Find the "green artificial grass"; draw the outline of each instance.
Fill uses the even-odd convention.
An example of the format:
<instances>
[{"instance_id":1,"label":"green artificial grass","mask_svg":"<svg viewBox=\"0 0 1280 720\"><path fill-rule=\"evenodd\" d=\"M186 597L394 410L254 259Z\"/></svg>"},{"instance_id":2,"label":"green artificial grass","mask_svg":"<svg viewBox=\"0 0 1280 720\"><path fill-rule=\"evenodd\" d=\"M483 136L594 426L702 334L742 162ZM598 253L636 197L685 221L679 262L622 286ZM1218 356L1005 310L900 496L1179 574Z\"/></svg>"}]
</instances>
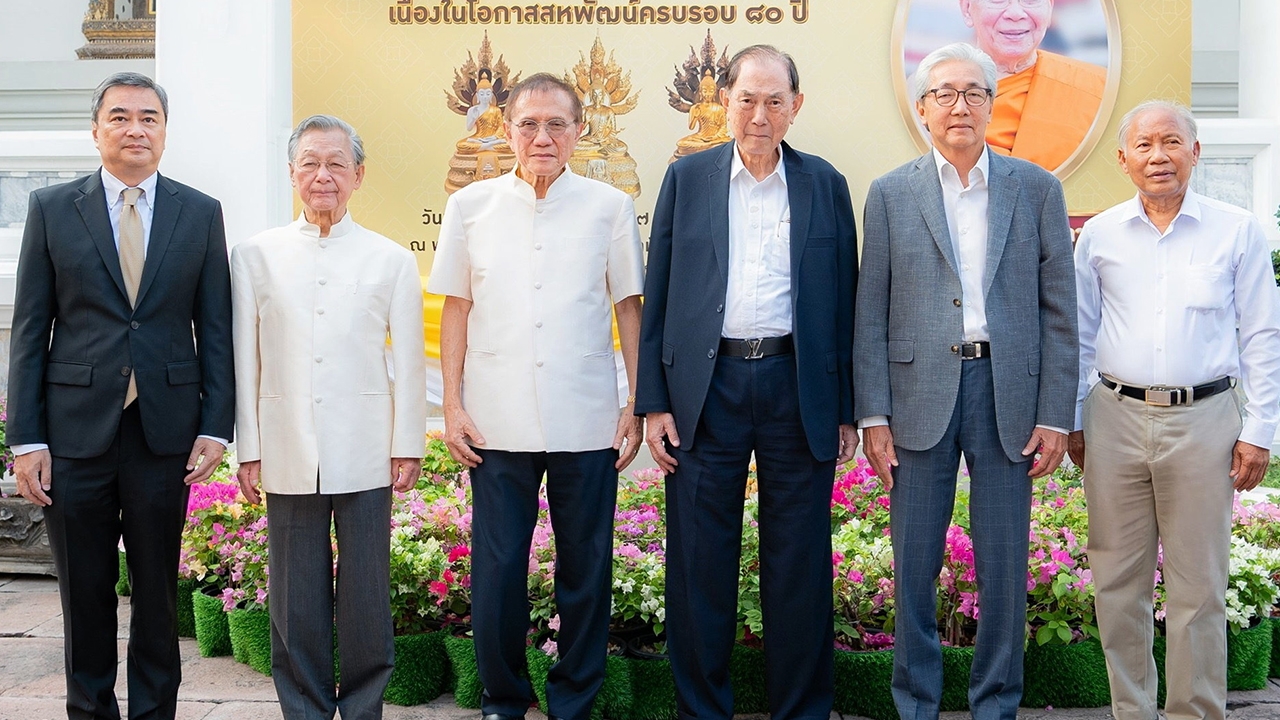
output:
<instances>
[{"instance_id":1,"label":"green artificial grass","mask_svg":"<svg viewBox=\"0 0 1280 720\"><path fill-rule=\"evenodd\" d=\"M271 623L268 611L261 609L234 609L227 616L233 657L240 662L246 664L263 675L270 676L272 667L271 634Z\"/></svg>"},{"instance_id":2,"label":"green artificial grass","mask_svg":"<svg viewBox=\"0 0 1280 720\"><path fill-rule=\"evenodd\" d=\"M458 708L479 709L482 687L479 677L473 639L449 635L444 638L444 645L454 680L453 692Z\"/></svg>"},{"instance_id":3,"label":"green artificial grass","mask_svg":"<svg viewBox=\"0 0 1280 720\"><path fill-rule=\"evenodd\" d=\"M674 720L677 716L674 680L669 659L628 659L623 660L629 667L631 682L632 703L625 713L621 713L612 720Z\"/></svg>"},{"instance_id":4,"label":"green artificial grass","mask_svg":"<svg viewBox=\"0 0 1280 720\"><path fill-rule=\"evenodd\" d=\"M735 644L731 653L729 669L734 700L734 714L739 715L744 714L767 713L769 708L765 678L765 660L763 651L743 645Z\"/></svg>"},{"instance_id":5,"label":"green artificial grass","mask_svg":"<svg viewBox=\"0 0 1280 720\"><path fill-rule=\"evenodd\" d=\"M196 589L196 584L194 580L180 579L177 584L177 594L176 598L177 610L177 633L179 637L188 638L195 638L195 625L192 602L192 594Z\"/></svg>"},{"instance_id":6,"label":"green artificial grass","mask_svg":"<svg viewBox=\"0 0 1280 720\"><path fill-rule=\"evenodd\" d=\"M194 620L196 628L196 639L200 654L204 657L210 657L230 655L232 651L227 615L221 600L204 594L195 590L192 594Z\"/></svg>"},{"instance_id":7,"label":"green artificial grass","mask_svg":"<svg viewBox=\"0 0 1280 720\"><path fill-rule=\"evenodd\" d=\"M1272 628L1272 644L1269 675L1273 678L1280 678L1280 617L1272 617L1270 621Z\"/></svg>"},{"instance_id":8,"label":"green artificial grass","mask_svg":"<svg viewBox=\"0 0 1280 720\"><path fill-rule=\"evenodd\" d=\"M606 657L606 676L594 706L607 718L623 718L634 703L632 688L631 661L621 656L610 655Z\"/></svg>"},{"instance_id":9,"label":"green artificial grass","mask_svg":"<svg viewBox=\"0 0 1280 720\"><path fill-rule=\"evenodd\" d=\"M1261 484L1264 487L1280 489L1280 458L1274 458L1270 461Z\"/></svg>"},{"instance_id":10,"label":"green artificial grass","mask_svg":"<svg viewBox=\"0 0 1280 720\"><path fill-rule=\"evenodd\" d=\"M1096 638L1068 645L1039 645L1032 641L1026 651L1024 662L1024 693L1021 705L1025 707L1100 707L1110 704L1109 684L1104 653L1100 642Z\"/></svg>"},{"instance_id":11,"label":"green artificial grass","mask_svg":"<svg viewBox=\"0 0 1280 720\"><path fill-rule=\"evenodd\" d=\"M444 691L448 662L444 646L445 632L428 633L395 637L395 665L384 696L386 702L397 705L406 706L422 704L435 699Z\"/></svg>"},{"instance_id":12,"label":"green artificial grass","mask_svg":"<svg viewBox=\"0 0 1280 720\"><path fill-rule=\"evenodd\" d=\"M1273 629L1271 623L1264 619L1252 627L1236 633L1228 631L1227 656L1228 671L1227 675L1228 689L1233 691L1263 689L1268 685L1267 678L1271 665Z\"/></svg>"},{"instance_id":13,"label":"green artificial grass","mask_svg":"<svg viewBox=\"0 0 1280 720\"><path fill-rule=\"evenodd\" d=\"M945 712L969 710L968 692L974 653L974 647L953 647L944 645L942 648L944 676L940 710Z\"/></svg>"},{"instance_id":14,"label":"green artificial grass","mask_svg":"<svg viewBox=\"0 0 1280 720\"><path fill-rule=\"evenodd\" d=\"M835 696L834 709L844 715L856 715L879 720L897 720L898 716L891 694L891 686L893 667L893 654L891 650L870 652L835 651Z\"/></svg>"},{"instance_id":15,"label":"green artificial grass","mask_svg":"<svg viewBox=\"0 0 1280 720\"><path fill-rule=\"evenodd\" d=\"M127 597L131 595L131 590L125 553L122 551L118 551L119 574L115 589L116 594L121 597Z\"/></svg>"}]
</instances>

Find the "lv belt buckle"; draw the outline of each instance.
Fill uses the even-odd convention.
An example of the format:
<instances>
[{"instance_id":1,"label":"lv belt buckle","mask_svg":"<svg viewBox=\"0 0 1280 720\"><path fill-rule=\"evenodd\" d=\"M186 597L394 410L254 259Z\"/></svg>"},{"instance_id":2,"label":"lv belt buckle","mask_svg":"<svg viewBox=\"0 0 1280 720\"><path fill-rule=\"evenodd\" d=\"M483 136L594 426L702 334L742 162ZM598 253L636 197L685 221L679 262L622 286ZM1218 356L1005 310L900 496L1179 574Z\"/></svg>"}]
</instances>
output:
<instances>
[{"instance_id":1,"label":"lv belt buckle","mask_svg":"<svg viewBox=\"0 0 1280 720\"><path fill-rule=\"evenodd\" d=\"M1175 405L1182 404L1183 393L1184 389L1179 387L1155 386L1150 386L1145 393L1145 403L1152 406L1169 407Z\"/></svg>"},{"instance_id":2,"label":"lv belt buckle","mask_svg":"<svg viewBox=\"0 0 1280 720\"><path fill-rule=\"evenodd\" d=\"M745 359L762 359L764 356L761 349L763 340L763 338L754 338L745 340L749 348L749 352L745 357Z\"/></svg>"}]
</instances>

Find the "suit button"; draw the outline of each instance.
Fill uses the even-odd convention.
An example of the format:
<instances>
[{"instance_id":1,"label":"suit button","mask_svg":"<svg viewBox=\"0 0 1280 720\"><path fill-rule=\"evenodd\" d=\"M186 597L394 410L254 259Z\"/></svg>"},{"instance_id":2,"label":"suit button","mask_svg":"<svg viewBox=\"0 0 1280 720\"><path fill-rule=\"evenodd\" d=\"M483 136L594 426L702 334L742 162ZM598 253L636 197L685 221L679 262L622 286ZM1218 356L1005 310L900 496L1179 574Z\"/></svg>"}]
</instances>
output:
<instances>
[{"instance_id":1,"label":"suit button","mask_svg":"<svg viewBox=\"0 0 1280 720\"><path fill-rule=\"evenodd\" d=\"M723 311L723 304L721 304L717 306L716 311L718 313L722 313Z\"/></svg>"},{"instance_id":2,"label":"suit button","mask_svg":"<svg viewBox=\"0 0 1280 720\"><path fill-rule=\"evenodd\" d=\"M957 345L952 345L950 349L951 349L951 352L956 353L960 352L959 351L959 346Z\"/></svg>"},{"instance_id":3,"label":"suit button","mask_svg":"<svg viewBox=\"0 0 1280 720\"><path fill-rule=\"evenodd\" d=\"M715 350L711 348L708 352L707 357L710 358L714 358L715 354Z\"/></svg>"},{"instance_id":4,"label":"suit button","mask_svg":"<svg viewBox=\"0 0 1280 720\"><path fill-rule=\"evenodd\" d=\"M132 321L130 324L130 327L135 330L139 329L140 327L140 323L136 321Z\"/></svg>"},{"instance_id":5,"label":"suit button","mask_svg":"<svg viewBox=\"0 0 1280 720\"><path fill-rule=\"evenodd\" d=\"M954 306L959 307L963 304L961 300L957 298L958 299L953 299L953 304Z\"/></svg>"},{"instance_id":6,"label":"suit button","mask_svg":"<svg viewBox=\"0 0 1280 720\"><path fill-rule=\"evenodd\" d=\"M123 366L120 371L120 375L128 377L131 373L131 367L127 366Z\"/></svg>"}]
</instances>

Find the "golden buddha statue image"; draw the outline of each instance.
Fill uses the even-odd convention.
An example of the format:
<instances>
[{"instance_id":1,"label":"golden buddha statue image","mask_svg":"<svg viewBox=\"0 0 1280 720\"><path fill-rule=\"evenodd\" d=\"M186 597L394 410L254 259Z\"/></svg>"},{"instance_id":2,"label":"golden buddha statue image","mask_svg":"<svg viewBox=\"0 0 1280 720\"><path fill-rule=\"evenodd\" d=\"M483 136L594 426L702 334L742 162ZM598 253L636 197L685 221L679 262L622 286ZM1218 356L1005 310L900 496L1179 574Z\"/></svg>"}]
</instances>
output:
<instances>
[{"instance_id":1,"label":"golden buddha statue image","mask_svg":"<svg viewBox=\"0 0 1280 720\"><path fill-rule=\"evenodd\" d=\"M610 53L606 62L605 51L601 38L597 37L591 49L589 59L580 56L580 61L566 76L566 81L575 88L584 106L583 133L569 162L571 169L578 174L603 180L636 198L641 194L636 162L629 154L626 143L622 141L616 118L635 109L639 93L631 94L630 72L624 74Z\"/></svg>"},{"instance_id":2,"label":"golden buddha statue image","mask_svg":"<svg viewBox=\"0 0 1280 720\"><path fill-rule=\"evenodd\" d=\"M466 118L465 135L456 142L455 152L450 161L445 187L450 194L475 181L496 177L512 169L515 164L515 156L507 142L504 131L503 112L509 93L509 88L519 81L519 74L512 77L502 57L494 64L492 49L486 32L476 60L469 55L466 63L456 70L452 93L445 91L449 108Z\"/></svg>"},{"instance_id":3,"label":"golden buddha statue image","mask_svg":"<svg viewBox=\"0 0 1280 720\"><path fill-rule=\"evenodd\" d=\"M678 140L675 151L669 162L718 146L731 140L727 130L727 112L719 97L719 91L725 84L728 70L727 49L717 61L715 47L709 30L700 55L691 48L689 59L677 71L674 84L676 89L668 89L668 101L672 108L689 114L688 128L695 131Z\"/></svg>"}]
</instances>

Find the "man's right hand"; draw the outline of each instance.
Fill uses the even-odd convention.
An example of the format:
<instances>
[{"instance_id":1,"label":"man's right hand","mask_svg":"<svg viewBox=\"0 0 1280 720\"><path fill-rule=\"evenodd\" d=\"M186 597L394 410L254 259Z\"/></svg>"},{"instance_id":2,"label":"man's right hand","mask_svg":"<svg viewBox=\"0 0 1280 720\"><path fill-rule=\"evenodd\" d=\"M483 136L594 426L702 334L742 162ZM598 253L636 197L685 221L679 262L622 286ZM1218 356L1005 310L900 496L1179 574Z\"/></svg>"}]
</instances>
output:
<instances>
[{"instance_id":1,"label":"man's right hand","mask_svg":"<svg viewBox=\"0 0 1280 720\"><path fill-rule=\"evenodd\" d=\"M1085 461L1085 442L1083 430L1069 432L1067 444L1067 452L1072 461L1075 465L1083 470Z\"/></svg>"},{"instance_id":2,"label":"man's right hand","mask_svg":"<svg viewBox=\"0 0 1280 720\"><path fill-rule=\"evenodd\" d=\"M894 446L892 433L888 425L882 425L863 428L863 451L873 469L881 480L885 491L891 490L894 483L891 469L899 465Z\"/></svg>"},{"instance_id":3,"label":"man's right hand","mask_svg":"<svg viewBox=\"0 0 1280 720\"><path fill-rule=\"evenodd\" d=\"M47 494L51 488L52 474L51 454L46 448L14 457L14 466L17 488L20 495L35 504L42 507L50 505L52 501Z\"/></svg>"},{"instance_id":4,"label":"man's right hand","mask_svg":"<svg viewBox=\"0 0 1280 720\"><path fill-rule=\"evenodd\" d=\"M667 474L673 473L679 462L667 451L666 442L670 442L672 447L679 447L680 443L673 414L664 412L656 412L646 414L646 440L653 458L660 468Z\"/></svg>"},{"instance_id":5,"label":"man's right hand","mask_svg":"<svg viewBox=\"0 0 1280 720\"><path fill-rule=\"evenodd\" d=\"M483 446L486 442L474 424L468 413L459 406L446 406L444 410L445 428L444 438L450 453L454 460L469 468L474 468L482 462L482 458L473 450L472 443Z\"/></svg>"},{"instance_id":6,"label":"man's right hand","mask_svg":"<svg viewBox=\"0 0 1280 720\"><path fill-rule=\"evenodd\" d=\"M250 504L258 504L261 499L259 487L260 477L260 461L247 461L239 464L236 474L242 493Z\"/></svg>"}]
</instances>

